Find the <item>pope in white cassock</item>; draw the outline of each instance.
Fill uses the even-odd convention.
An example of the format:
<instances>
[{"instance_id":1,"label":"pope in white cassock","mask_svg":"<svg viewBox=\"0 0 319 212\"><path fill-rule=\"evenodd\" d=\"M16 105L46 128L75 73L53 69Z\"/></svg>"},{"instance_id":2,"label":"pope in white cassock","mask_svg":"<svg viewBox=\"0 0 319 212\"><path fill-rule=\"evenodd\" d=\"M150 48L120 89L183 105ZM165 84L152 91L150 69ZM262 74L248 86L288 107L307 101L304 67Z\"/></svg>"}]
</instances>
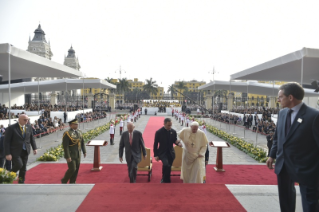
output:
<instances>
[{"instance_id":1,"label":"pope in white cassock","mask_svg":"<svg viewBox=\"0 0 319 212\"><path fill-rule=\"evenodd\" d=\"M199 125L198 122L192 122L190 128L185 128L178 132L178 137L182 140L183 144L183 155L181 171L181 178L184 183L203 183L203 177L206 176L205 165L205 155L207 147L208 141L205 133L198 129Z\"/></svg>"}]
</instances>

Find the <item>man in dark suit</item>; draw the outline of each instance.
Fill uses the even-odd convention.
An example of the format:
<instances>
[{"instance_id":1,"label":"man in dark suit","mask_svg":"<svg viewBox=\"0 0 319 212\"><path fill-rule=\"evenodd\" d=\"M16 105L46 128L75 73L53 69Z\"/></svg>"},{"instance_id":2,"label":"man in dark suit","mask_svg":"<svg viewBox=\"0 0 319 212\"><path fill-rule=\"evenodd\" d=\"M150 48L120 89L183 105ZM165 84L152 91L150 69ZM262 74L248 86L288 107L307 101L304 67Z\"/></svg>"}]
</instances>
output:
<instances>
[{"instance_id":1,"label":"man in dark suit","mask_svg":"<svg viewBox=\"0 0 319 212\"><path fill-rule=\"evenodd\" d=\"M127 122L127 129L128 131L123 132L121 136L119 148L119 159L122 164L123 158L123 150L125 147L125 155L127 163L128 168L128 172L130 180L130 183L136 183L137 167L138 164L141 160L141 151L142 149L144 160L147 156L146 152L144 142L141 131L134 130L134 124L131 122Z\"/></svg>"},{"instance_id":2,"label":"man in dark suit","mask_svg":"<svg viewBox=\"0 0 319 212\"><path fill-rule=\"evenodd\" d=\"M66 123L67 114L65 110L63 114L64 118L64 123Z\"/></svg>"},{"instance_id":3,"label":"man in dark suit","mask_svg":"<svg viewBox=\"0 0 319 212\"><path fill-rule=\"evenodd\" d=\"M277 125L273 139L273 145L266 165L271 169L275 158L276 159L275 168L275 173L277 174L279 197L281 211L291 212L295 211L296 199L296 193L294 183L298 181L302 199L303 211L318 211L319 183L319 111L309 107L302 102L304 95L304 89L297 83L286 83L279 88L278 101L284 109L279 112Z\"/></svg>"},{"instance_id":4,"label":"man in dark suit","mask_svg":"<svg viewBox=\"0 0 319 212\"><path fill-rule=\"evenodd\" d=\"M161 183L169 183L172 181L170 180L171 168L172 164L175 158L175 152L173 147L173 143L178 146L182 147L182 145L178 139L177 141L177 134L175 130L171 128L172 124L172 122L170 118L166 118L165 120L164 118L164 127L160 128L155 134L154 148L153 148L155 160L157 161L161 160L163 164L162 171L162 178Z\"/></svg>"},{"instance_id":5,"label":"man in dark suit","mask_svg":"<svg viewBox=\"0 0 319 212\"><path fill-rule=\"evenodd\" d=\"M24 183L27 163L30 152L31 146L35 155L37 153L37 149L35 141L33 135L32 129L30 125L27 125L29 117L22 113L19 117L18 122L10 126L6 129L5 138L5 150L6 160L13 161L13 166L11 171L15 172L19 171L19 183Z\"/></svg>"}]
</instances>

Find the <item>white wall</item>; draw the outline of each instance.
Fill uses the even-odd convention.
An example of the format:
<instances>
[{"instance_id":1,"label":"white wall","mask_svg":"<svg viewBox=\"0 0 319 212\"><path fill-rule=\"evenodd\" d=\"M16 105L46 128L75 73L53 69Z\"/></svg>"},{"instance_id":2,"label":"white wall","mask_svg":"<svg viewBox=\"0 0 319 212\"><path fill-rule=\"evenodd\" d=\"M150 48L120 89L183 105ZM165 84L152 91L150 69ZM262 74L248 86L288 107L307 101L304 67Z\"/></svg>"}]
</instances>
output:
<instances>
[{"instance_id":1,"label":"white wall","mask_svg":"<svg viewBox=\"0 0 319 212\"><path fill-rule=\"evenodd\" d=\"M144 112L145 108L147 108L147 114L150 115L154 115L156 111L157 114L159 109L158 107L142 107L142 114L146 114ZM167 115L171 115L172 111L172 108L170 107L166 107L166 113ZM174 110L178 110L179 112L181 111L181 107L173 107Z\"/></svg>"},{"instance_id":2,"label":"white wall","mask_svg":"<svg viewBox=\"0 0 319 212\"><path fill-rule=\"evenodd\" d=\"M39 115L35 116L29 116L30 120L30 123L34 123L34 121L39 119ZM7 127L9 123L9 120L0 120L0 125L4 125L2 126ZM18 118L14 118L16 119L11 119L11 125L16 123L17 120L18 122Z\"/></svg>"},{"instance_id":3,"label":"white wall","mask_svg":"<svg viewBox=\"0 0 319 212\"><path fill-rule=\"evenodd\" d=\"M41 114L41 110L40 112L39 110L40 113L38 114L38 111L29 111L21 110L12 109L11 108L10 113L14 113L15 115L19 113L20 115L23 111L26 115L30 116L34 116Z\"/></svg>"},{"instance_id":4,"label":"white wall","mask_svg":"<svg viewBox=\"0 0 319 212\"><path fill-rule=\"evenodd\" d=\"M24 105L25 102L24 95L23 93L11 93L11 105L12 107L15 103L18 106L20 106ZM0 93L1 104L6 104L4 105L9 106L9 96L8 92L4 93Z\"/></svg>"},{"instance_id":5,"label":"white wall","mask_svg":"<svg viewBox=\"0 0 319 212\"><path fill-rule=\"evenodd\" d=\"M71 111L67 112L67 118L66 120L67 122L70 121L75 118L75 116L79 113L83 113L83 110L80 110L76 111ZM51 111L50 113L50 117L53 119L55 116L63 121L64 119L64 115L63 117L64 111ZM88 112L92 112L94 110L90 109L84 109L84 113Z\"/></svg>"},{"instance_id":6,"label":"white wall","mask_svg":"<svg viewBox=\"0 0 319 212\"><path fill-rule=\"evenodd\" d=\"M303 101L304 102L309 106L315 108L319 110L319 98L317 97L305 97Z\"/></svg>"}]
</instances>

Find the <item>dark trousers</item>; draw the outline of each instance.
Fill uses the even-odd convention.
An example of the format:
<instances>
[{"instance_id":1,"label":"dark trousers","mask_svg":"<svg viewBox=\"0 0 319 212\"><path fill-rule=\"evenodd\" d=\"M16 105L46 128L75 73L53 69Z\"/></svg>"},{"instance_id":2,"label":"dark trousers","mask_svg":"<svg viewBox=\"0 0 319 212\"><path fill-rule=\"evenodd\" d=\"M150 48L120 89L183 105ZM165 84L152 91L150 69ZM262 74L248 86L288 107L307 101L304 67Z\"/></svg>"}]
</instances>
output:
<instances>
[{"instance_id":1,"label":"dark trousers","mask_svg":"<svg viewBox=\"0 0 319 212\"><path fill-rule=\"evenodd\" d=\"M20 156L16 156L12 157L12 160L13 166L11 171L14 172L20 171L19 172L19 183L24 183L25 179L26 169L28 159L28 155L27 150L22 150Z\"/></svg>"},{"instance_id":2,"label":"dark trousers","mask_svg":"<svg viewBox=\"0 0 319 212\"><path fill-rule=\"evenodd\" d=\"M163 164L162 169L162 179L164 183L170 183L171 181L170 177L171 173L171 168L173 161L173 160L172 156L168 153L160 157L161 160Z\"/></svg>"},{"instance_id":3,"label":"dark trousers","mask_svg":"<svg viewBox=\"0 0 319 212\"><path fill-rule=\"evenodd\" d=\"M130 183L134 183L136 182L137 170L137 165L138 163L134 160L133 156L131 156L131 160L127 162L128 170L128 174L130 179Z\"/></svg>"},{"instance_id":4,"label":"dark trousers","mask_svg":"<svg viewBox=\"0 0 319 212\"><path fill-rule=\"evenodd\" d=\"M293 212L295 211L296 199L296 193L294 185L295 183L290 177L284 166L283 167L283 168L277 177L278 183L279 198L280 206L282 212ZM318 182L311 186L303 184L299 184L299 186L301 194L303 211L306 212L318 212L319 210L318 199L319 201L319 180Z\"/></svg>"},{"instance_id":5,"label":"dark trousers","mask_svg":"<svg viewBox=\"0 0 319 212\"><path fill-rule=\"evenodd\" d=\"M319 182L317 182L316 185L311 186L303 184L300 183L299 185L301 194L303 211L308 212L318 212L319 210L319 202L318 204L319 196Z\"/></svg>"},{"instance_id":6,"label":"dark trousers","mask_svg":"<svg viewBox=\"0 0 319 212\"><path fill-rule=\"evenodd\" d=\"M279 199L280 206L281 210L281 212L293 212L295 211L296 201L296 193L294 185L295 183L290 177L286 170L285 166L284 165L281 171L277 176L278 185Z\"/></svg>"},{"instance_id":7,"label":"dark trousers","mask_svg":"<svg viewBox=\"0 0 319 212\"><path fill-rule=\"evenodd\" d=\"M64 178L60 181L64 184L65 184L69 181L70 184L75 184L76 182L77 177L80 165L80 158L72 158L71 157L72 161L67 163L68 167L68 170L66 172Z\"/></svg>"}]
</instances>

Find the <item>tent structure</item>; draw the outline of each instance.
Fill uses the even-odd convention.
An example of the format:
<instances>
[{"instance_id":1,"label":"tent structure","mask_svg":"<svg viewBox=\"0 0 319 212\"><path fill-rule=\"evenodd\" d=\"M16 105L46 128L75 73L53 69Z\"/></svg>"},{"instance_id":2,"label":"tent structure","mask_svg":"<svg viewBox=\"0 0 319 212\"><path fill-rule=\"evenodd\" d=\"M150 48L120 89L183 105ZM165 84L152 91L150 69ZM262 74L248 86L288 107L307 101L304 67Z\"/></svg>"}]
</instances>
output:
<instances>
[{"instance_id":1,"label":"tent structure","mask_svg":"<svg viewBox=\"0 0 319 212\"><path fill-rule=\"evenodd\" d=\"M277 96L278 90L280 86L278 85L269 84L263 83L259 83L255 81L240 82L220 81L213 81L209 83L198 87L199 90L229 90L237 92L244 92L262 95L273 96ZM304 89L305 91L305 97L319 97L319 93L315 93L313 89Z\"/></svg>"},{"instance_id":2,"label":"tent structure","mask_svg":"<svg viewBox=\"0 0 319 212\"><path fill-rule=\"evenodd\" d=\"M116 89L116 85L114 85L103 80L99 79L60 79L56 80L52 80L44 81L36 82L38 81L17 83L11 84L11 92L24 93L26 94L31 93L35 93L39 92L39 87L41 91L41 92L54 91L68 90L79 89L83 88L83 85L86 88L105 88ZM7 85L0 85L0 93L5 93L9 90Z\"/></svg>"},{"instance_id":3,"label":"tent structure","mask_svg":"<svg viewBox=\"0 0 319 212\"><path fill-rule=\"evenodd\" d=\"M231 80L248 80L271 81L293 81L300 82L300 84L309 84L315 80L319 80L319 49L304 48L300 50L283 56L264 63L242 71L236 73L231 75Z\"/></svg>"},{"instance_id":4,"label":"tent structure","mask_svg":"<svg viewBox=\"0 0 319 212\"><path fill-rule=\"evenodd\" d=\"M50 60L29 52L24 50L18 49L10 44L6 43L4 44L0 44L0 75L2 76L2 80L5 81L9 80L9 72L11 80L35 77L80 77L82 76L81 72L59 63Z\"/></svg>"}]
</instances>

